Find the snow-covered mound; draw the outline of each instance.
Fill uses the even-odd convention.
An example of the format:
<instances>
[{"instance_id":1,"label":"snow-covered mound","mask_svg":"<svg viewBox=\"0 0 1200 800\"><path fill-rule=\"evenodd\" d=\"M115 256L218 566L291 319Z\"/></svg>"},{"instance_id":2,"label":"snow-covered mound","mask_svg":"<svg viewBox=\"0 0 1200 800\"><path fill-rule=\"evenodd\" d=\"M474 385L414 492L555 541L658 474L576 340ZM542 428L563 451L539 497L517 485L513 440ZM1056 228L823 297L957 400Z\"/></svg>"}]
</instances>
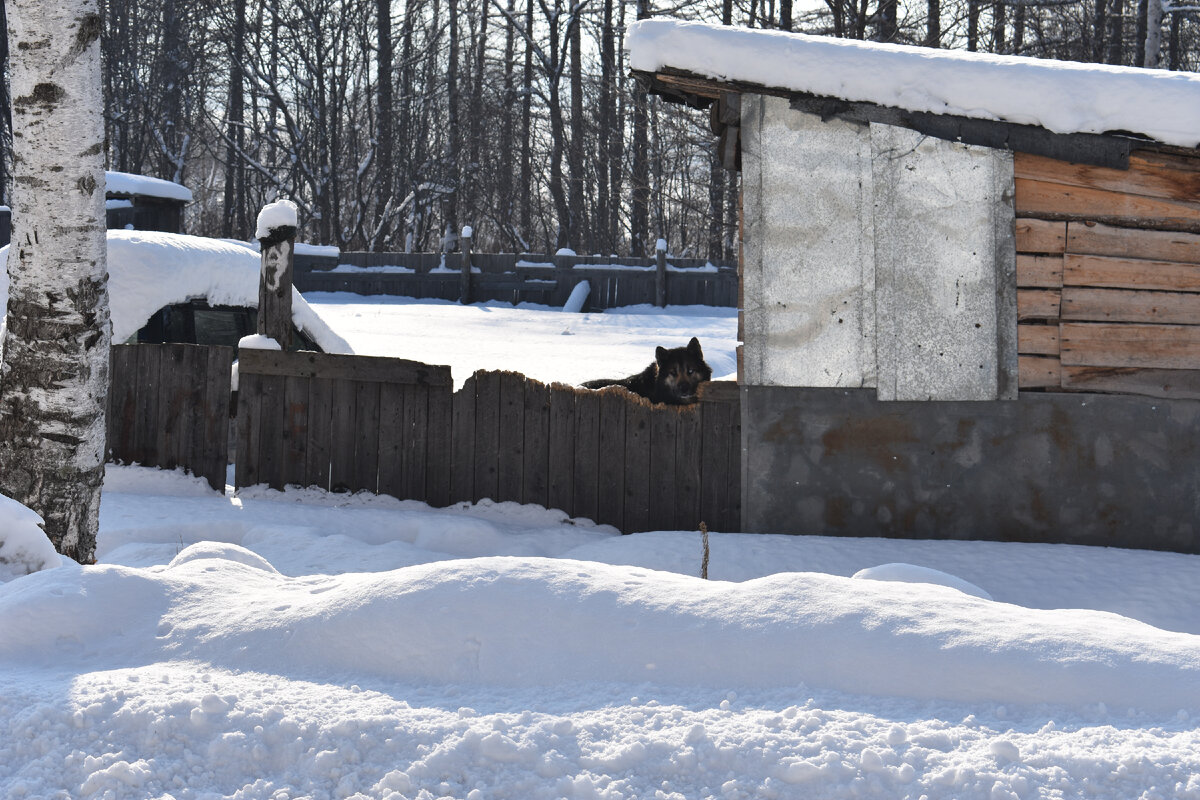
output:
<instances>
[{"instance_id":1,"label":"snow-covered mound","mask_svg":"<svg viewBox=\"0 0 1200 800\"><path fill-rule=\"evenodd\" d=\"M60 566L63 561L41 528L43 521L38 514L22 504L4 495L0 495L0 583L40 570Z\"/></svg>"},{"instance_id":2,"label":"snow-covered mound","mask_svg":"<svg viewBox=\"0 0 1200 800\"><path fill-rule=\"evenodd\" d=\"M631 26L627 37L631 68L650 72L670 67L714 78L918 111L1041 126L1056 133L1131 132L1174 145L1195 148L1200 141L1200 74L925 48L662 19L638 21Z\"/></svg>"},{"instance_id":3,"label":"snow-covered mound","mask_svg":"<svg viewBox=\"0 0 1200 800\"><path fill-rule=\"evenodd\" d=\"M783 573L739 584L571 560L497 557L425 564L381 573L292 578L278 574L267 561L236 545L195 544L163 568L139 571L117 566L49 570L0 587L0 664L38 666L66 663L108 670L158 661L194 660L225 669L317 676L347 672L400 682L536 687L600 681L770 689L804 684L842 691L926 700L1056 703L1080 708L1095 703L1162 713L1200 706L1200 640L1099 611L1048 612L989 602L937 587L868 582L812 573Z\"/></svg>"}]
</instances>

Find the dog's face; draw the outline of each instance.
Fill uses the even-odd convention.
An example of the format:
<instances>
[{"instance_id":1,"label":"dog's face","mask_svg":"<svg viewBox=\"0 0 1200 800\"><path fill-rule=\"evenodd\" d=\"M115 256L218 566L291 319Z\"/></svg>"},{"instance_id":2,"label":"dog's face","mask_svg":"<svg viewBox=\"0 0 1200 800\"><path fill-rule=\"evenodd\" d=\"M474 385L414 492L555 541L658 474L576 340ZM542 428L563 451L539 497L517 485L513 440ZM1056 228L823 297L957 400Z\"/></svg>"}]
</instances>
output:
<instances>
[{"instance_id":1,"label":"dog's face","mask_svg":"<svg viewBox=\"0 0 1200 800\"><path fill-rule=\"evenodd\" d=\"M660 395L670 399L668 401L681 404L695 402L699 384L711 379L712 370L704 360L700 344L694 336L686 347L666 349L660 346L656 350L656 360L658 367L657 383L660 389Z\"/></svg>"}]
</instances>

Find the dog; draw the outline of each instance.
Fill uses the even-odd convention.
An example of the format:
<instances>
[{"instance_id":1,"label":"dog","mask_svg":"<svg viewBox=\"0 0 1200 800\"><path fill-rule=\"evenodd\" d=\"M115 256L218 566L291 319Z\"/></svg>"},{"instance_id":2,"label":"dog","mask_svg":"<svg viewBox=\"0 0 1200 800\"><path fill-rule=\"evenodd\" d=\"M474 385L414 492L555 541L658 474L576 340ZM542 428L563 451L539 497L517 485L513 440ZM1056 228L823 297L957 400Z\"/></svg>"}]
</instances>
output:
<instances>
[{"instance_id":1,"label":"dog","mask_svg":"<svg viewBox=\"0 0 1200 800\"><path fill-rule=\"evenodd\" d=\"M598 389L610 386L620 386L655 403L682 405L696 402L699 384L711 380L712 370L704 360L700 342L693 336L686 347L672 348L656 347L655 360L641 372L623 379L598 379L585 382L581 385L589 389Z\"/></svg>"}]
</instances>

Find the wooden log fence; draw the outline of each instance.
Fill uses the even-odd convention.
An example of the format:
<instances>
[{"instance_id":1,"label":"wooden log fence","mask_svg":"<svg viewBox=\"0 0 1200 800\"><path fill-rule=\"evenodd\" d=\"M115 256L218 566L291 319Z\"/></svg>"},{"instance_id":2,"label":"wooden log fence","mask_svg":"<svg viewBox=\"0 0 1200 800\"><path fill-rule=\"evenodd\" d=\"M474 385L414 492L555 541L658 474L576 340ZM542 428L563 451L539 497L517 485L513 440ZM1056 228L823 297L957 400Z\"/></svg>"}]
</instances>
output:
<instances>
[{"instance_id":1,"label":"wooden log fence","mask_svg":"<svg viewBox=\"0 0 1200 800\"><path fill-rule=\"evenodd\" d=\"M547 385L512 372L476 372L454 393L449 368L393 359L270 351L243 351L240 364L235 485L314 486L335 491L371 491L443 506L460 501L496 500L543 505L614 526L623 531L696 529L702 520L714 531L740 528L740 405L736 383L709 383L698 403L687 407L654 406L615 387L595 392L561 384Z\"/></svg>"}]
</instances>

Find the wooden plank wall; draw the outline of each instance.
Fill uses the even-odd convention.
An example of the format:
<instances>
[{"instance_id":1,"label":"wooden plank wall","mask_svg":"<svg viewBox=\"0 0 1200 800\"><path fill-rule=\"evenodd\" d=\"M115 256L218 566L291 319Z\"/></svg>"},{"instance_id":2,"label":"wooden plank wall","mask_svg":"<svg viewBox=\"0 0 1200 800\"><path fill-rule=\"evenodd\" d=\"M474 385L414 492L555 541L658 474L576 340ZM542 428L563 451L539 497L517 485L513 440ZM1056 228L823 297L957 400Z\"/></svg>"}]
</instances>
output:
<instances>
[{"instance_id":1,"label":"wooden plank wall","mask_svg":"<svg viewBox=\"0 0 1200 800\"><path fill-rule=\"evenodd\" d=\"M1084 166L1018 153L1015 157L1016 186L1019 373L1021 389L1128 393L1167 398L1200 398L1200 159L1148 151L1134 151L1128 171Z\"/></svg>"},{"instance_id":2,"label":"wooden plank wall","mask_svg":"<svg viewBox=\"0 0 1200 800\"><path fill-rule=\"evenodd\" d=\"M240 365L236 485L316 486L337 491L371 491L440 505L485 499L538 504L614 526L623 531L696 529L703 520L711 530L737 530L740 526L740 402L736 384L721 382L705 385L700 403L685 407L657 406L616 388L592 392L562 384L547 385L512 372L476 372L452 395L449 369L391 359L247 350Z\"/></svg>"},{"instance_id":3,"label":"wooden plank wall","mask_svg":"<svg viewBox=\"0 0 1200 800\"><path fill-rule=\"evenodd\" d=\"M206 480L214 489L224 492L228 457L231 369L233 350L229 347L177 344L113 345L111 352L106 457L108 461L173 469L181 467Z\"/></svg>"}]
</instances>

